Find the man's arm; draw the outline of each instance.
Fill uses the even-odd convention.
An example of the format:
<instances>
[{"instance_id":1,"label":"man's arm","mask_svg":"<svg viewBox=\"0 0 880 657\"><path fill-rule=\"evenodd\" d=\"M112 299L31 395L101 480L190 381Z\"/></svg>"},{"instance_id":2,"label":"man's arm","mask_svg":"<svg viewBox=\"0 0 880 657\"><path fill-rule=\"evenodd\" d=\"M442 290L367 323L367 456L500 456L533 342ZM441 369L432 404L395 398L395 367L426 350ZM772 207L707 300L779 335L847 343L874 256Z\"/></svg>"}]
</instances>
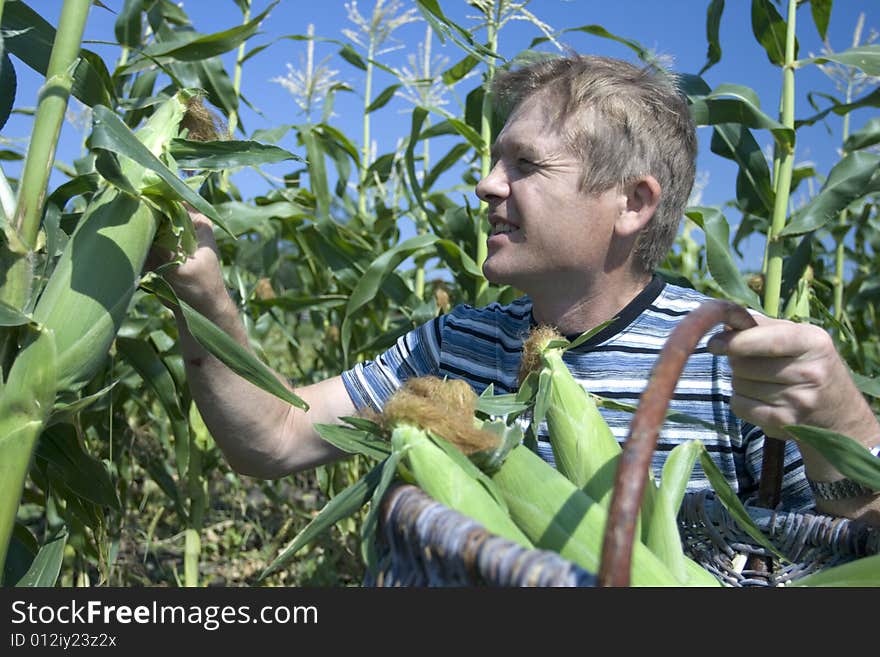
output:
<instances>
[{"instance_id":1,"label":"man's arm","mask_svg":"<svg viewBox=\"0 0 880 657\"><path fill-rule=\"evenodd\" d=\"M295 390L278 374L279 380L309 404L309 412L302 411L246 381L205 350L190 334L180 312L175 311L190 391L210 432L232 467L240 473L263 478L275 478L343 457L344 453L323 440L314 429L314 423L337 423L340 416L353 415L357 412L339 376ZM200 244L195 255L166 275L177 295L216 324L240 344L250 350L247 335L235 305L224 287L216 243L210 222L199 214L192 214Z\"/></svg>"},{"instance_id":2,"label":"man's arm","mask_svg":"<svg viewBox=\"0 0 880 657\"><path fill-rule=\"evenodd\" d=\"M708 345L711 353L727 355L733 372L732 410L739 417L763 428L766 435L784 439L792 439L782 427L795 424L811 425L849 436L870 449L880 443L880 424L849 374L847 367L838 354L828 333L819 327L755 315L758 326L742 331L727 331L714 336ZM817 509L824 513L854 518L859 517L880 526L880 492L845 499L831 500L817 499ZM830 482L844 478L826 459L808 446L799 444L807 476L815 482Z\"/></svg>"}]
</instances>

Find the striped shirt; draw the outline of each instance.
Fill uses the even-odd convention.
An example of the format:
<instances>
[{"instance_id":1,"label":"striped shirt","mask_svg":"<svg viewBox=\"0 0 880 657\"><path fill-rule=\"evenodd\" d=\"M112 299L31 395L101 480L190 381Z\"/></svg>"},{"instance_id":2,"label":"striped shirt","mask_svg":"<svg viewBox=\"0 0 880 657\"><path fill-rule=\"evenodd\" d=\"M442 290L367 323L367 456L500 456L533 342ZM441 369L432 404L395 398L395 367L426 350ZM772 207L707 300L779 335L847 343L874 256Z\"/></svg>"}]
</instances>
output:
<instances>
[{"instance_id":1,"label":"striped shirt","mask_svg":"<svg viewBox=\"0 0 880 657\"><path fill-rule=\"evenodd\" d=\"M497 394L515 392L523 342L534 323L531 298L523 296L506 305L494 303L482 308L460 305L399 338L395 345L374 360L359 364L341 375L355 406L380 411L385 401L407 378L426 375L465 379L479 395L491 384ZM636 406L663 344L682 317L710 298L694 290L667 283L657 276L610 324L577 347L564 352L563 360L584 388L599 397ZM729 408L732 391L730 368L726 358L710 354L705 344L719 326L702 338L687 362L670 401L669 411L682 413L701 422L681 418L664 422L651 465L658 478L667 455L675 446L690 440L701 440L733 489L744 499L755 497L760 470L764 435L760 429L738 419ZM803 464L795 443L787 441L781 507L791 510L813 509L814 502L805 477ZM603 407L599 410L620 443L626 438L632 416L630 412ZM545 460L554 463L545 422L538 429L538 451ZM693 471L688 490L695 491L712 487L698 461Z\"/></svg>"}]
</instances>

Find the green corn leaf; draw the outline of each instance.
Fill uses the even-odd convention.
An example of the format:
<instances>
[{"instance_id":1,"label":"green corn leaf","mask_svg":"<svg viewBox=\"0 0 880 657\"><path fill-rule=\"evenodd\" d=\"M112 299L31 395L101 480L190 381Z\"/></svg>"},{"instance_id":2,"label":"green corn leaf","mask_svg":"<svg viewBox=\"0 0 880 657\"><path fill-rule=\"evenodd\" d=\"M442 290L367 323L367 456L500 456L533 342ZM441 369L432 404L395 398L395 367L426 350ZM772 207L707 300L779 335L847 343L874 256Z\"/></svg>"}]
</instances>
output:
<instances>
[{"instance_id":1,"label":"green corn leaf","mask_svg":"<svg viewBox=\"0 0 880 657\"><path fill-rule=\"evenodd\" d=\"M6 2L2 15L2 30L8 34L4 41L5 50L14 55L39 74L45 77L56 32L55 28L29 7L24 1ZM80 54L81 58L73 71L73 85L71 91L73 96L88 106L102 105L113 106L116 100L110 76L102 59L93 52L81 49Z\"/></svg>"},{"instance_id":2,"label":"green corn leaf","mask_svg":"<svg viewBox=\"0 0 880 657\"><path fill-rule=\"evenodd\" d=\"M482 279L484 275L476 263L458 244L450 240L442 239L438 239L435 244L437 250L437 254L443 262L449 266L450 271L457 272L464 272L474 279Z\"/></svg>"},{"instance_id":3,"label":"green corn leaf","mask_svg":"<svg viewBox=\"0 0 880 657\"><path fill-rule=\"evenodd\" d=\"M880 587L880 554L865 557L840 565L824 569L802 578L793 581L790 586L807 587Z\"/></svg>"},{"instance_id":4,"label":"green corn leaf","mask_svg":"<svg viewBox=\"0 0 880 657\"><path fill-rule=\"evenodd\" d=\"M875 491L880 491L880 459L874 457L864 445L844 435L825 429L803 425L791 425L784 428L798 440L808 445L820 453L844 476Z\"/></svg>"},{"instance_id":5,"label":"green corn leaf","mask_svg":"<svg viewBox=\"0 0 880 657\"><path fill-rule=\"evenodd\" d=\"M259 576L261 580L281 569L294 557L296 553L338 522L352 515L362 508L371 498L381 479L386 460L375 466L363 477L333 497L318 514L282 551Z\"/></svg>"},{"instance_id":6,"label":"green corn leaf","mask_svg":"<svg viewBox=\"0 0 880 657\"><path fill-rule=\"evenodd\" d=\"M737 495L732 489L704 446L700 443L700 461L704 471L712 486L718 498L739 526L743 530L759 544L767 549L781 559L787 561L789 560L771 543L754 522Z\"/></svg>"},{"instance_id":7,"label":"green corn leaf","mask_svg":"<svg viewBox=\"0 0 880 657\"><path fill-rule=\"evenodd\" d=\"M422 126L428 115L428 111L424 107L415 107L412 113L410 134L407 147L405 153L405 163L407 171L407 181L414 196L420 208L427 213L428 209L425 204L422 188L419 182L415 167L415 149L420 136Z\"/></svg>"},{"instance_id":8,"label":"green corn leaf","mask_svg":"<svg viewBox=\"0 0 880 657\"><path fill-rule=\"evenodd\" d=\"M832 8L832 0L810 0L810 6L812 18L821 39L825 41L830 20L830 16Z\"/></svg>"},{"instance_id":9,"label":"green corn leaf","mask_svg":"<svg viewBox=\"0 0 880 657\"><path fill-rule=\"evenodd\" d=\"M157 60L163 63L174 60L183 61L196 61L211 58L233 50L257 33L261 23L280 0L274 0L264 11L245 24L223 31L207 35L203 35L193 32L177 33L174 39L158 41L143 50L144 58L136 60L125 66L119 67L118 73L133 73L149 67Z\"/></svg>"},{"instance_id":10,"label":"green corn leaf","mask_svg":"<svg viewBox=\"0 0 880 657\"><path fill-rule=\"evenodd\" d=\"M298 134L306 148L307 158L309 165L309 179L312 193L316 199L319 221L325 221L329 219L329 211L331 200L327 175L324 150L320 148L314 126L297 126Z\"/></svg>"},{"instance_id":11,"label":"green corn leaf","mask_svg":"<svg viewBox=\"0 0 880 657\"><path fill-rule=\"evenodd\" d=\"M527 402L519 401L516 394L496 394L484 392L477 400L476 412L493 417L504 417L515 414L517 415L528 409L529 405ZM485 390L490 390L491 386Z\"/></svg>"},{"instance_id":12,"label":"green corn leaf","mask_svg":"<svg viewBox=\"0 0 880 657\"><path fill-rule=\"evenodd\" d=\"M737 85L726 85L724 89L714 91L708 95L692 97L690 111L696 125L715 125L731 123L741 124L745 127L769 130L779 144L788 148L794 144L794 130L786 127L760 110L755 100L754 92L743 93L747 88Z\"/></svg>"},{"instance_id":13,"label":"green corn leaf","mask_svg":"<svg viewBox=\"0 0 880 657\"><path fill-rule=\"evenodd\" d=\"M316 133L319 137L324 145L326 150L330 152L331 146L336 149L344 151L354 162L359 168L360 164L360 154L356 145L340 130L326 123L315 126Z\"/></svg>"},{"instance_id":14,"label":"green corn leaf","mask_svg":"<svg viewBox=\"0 0 880 657\"><path fill-rule=\"evenodd\" d=\"M875 397L880 397L880 379L867 377L858 373L850 371L850 373L860 391L868 395Z\"/></svg>"},{"instance_id":15,"label":"green corn leaf","mask_svg":"<svg viewBox=\"0 0 880 657\"><path fill-rule=\"evenodd\" d=\"M141 45L143 24L142 20L143 0L125 0L122 8L119 12L114 27L114 31L116 38L120 45L130 48L139 48Z\"/></svg>"},{"instance_id":16,"label":"green corn leaf","mask_svg":"<svg viewBox=\"0 0 880 657\"><path fill-rule=\"evenodd\" d=\"M674 422L702 426L711 429L718 428L713 423L688 414L675 411L668 411L665 415L665 420L669 422ZM612 399L593 395L600 407L629 412L634 414L638 409L637 405L629 404Z\"/></svg>"},{"instance_id":17,"label":"green corn leaf","mask_svg":"<svg viewBox=\"0 0 880 657\"><path fill-rule=\"evenodd\" d=\"M564 29L559 31L558 35L573 32L581 32L602 38L609 39L622 44L628 47L636 53L641 60L646 61L651 60L651 53L647 48L637 41L619 36L610 32L602 25L594 24ZM537 45L549 41L549 37L538 37L531 41L529 48L533 48Z\"/></svg>"},{"instance_id":18,"label":"green corn leaf","mask_svg":"<svg viewBox=\"0 0 880 657\"><path fill-rule=\"evenodd\" d=\"M439 239L433 234L427 233L421 235L417 235L394 247L385 251L371 263L352 291L346 309L341 329L341 339L343 351L347 358L352 332L352 318L353 314L375 299L377 293L396 268L408 257L415 257L421 252L425 251Z\"/></svg>"},{"instance_id":19,"label":"green corn leaf","mask_svg":"<svg viewBox=\"0 0 880 657\"><path fill-rule=\"evenodd\" d=\"M426 21L430 25L441 41L441 43L445 43L445 38L449 38L472 57L478 58L482 61L487 61L487 58L500 58L500 56L474 40L470 32L445 16L437 0L416 0L417 7Z\"/></svg>"},{"instance_id":20,"label":"green corn leaf","mask_svg":"<svg viewBox=\"0 0 880 657\"><path fill-rule=\"evenodd\" d=\"M380 460L388 457L392 451L388 442L377 438L372 434L364 430L340 425L322 424L315 424L314 428L322 438L336 447L348 453L362 455Z\"/></svg>"},{"instance_id":21,"label":"green corn leaf","mask_svg":"<svg viewBox=\"0 0 880 657\"><path fill-rule=\"evenodd\" d=\"M753 33L758 41L764 48L770 61L779 66L784 66L785 60L786 22L775 8L771 0L752 0L751 20ZM797 41L795 41L795 57L798 49Z\"/></svg>"},{"instance_id":22,"label":"green corn leaf","mask_svg":"<svg viewBox=\"0 0 880 657\"><path fill-rule=\"evenodd\" d=\"M0 326L5 327L21 326L33 322L32 318L2 301L0 301Z\"/></svg>"},{"instance_id":23,"label":"green corn leaf","mask_svg":"<svg viewBox=\"0 0 880 657\"><path fill-rule=\"evenodd\" d=\"M50 427L56 424L66 423L71 422L76 415L99 400L113 388L119 381L114 379L109 385L94 393L81 397L75 401L67 403L63 401L59 398L56 402L52 412L46 422L46 427Z\"/></svg>"},{"instance_id":24,"label":"green corn leaf","mask_svg":"<svg viewBox=\"0 0 880 657\"><path fill-rule=\"evenodd\" d=\"M430 170L425 177L422 187L426 191L430 189L441 174L460 162L470 150L472 146L468 143L460 143L453 146Z\"/></svg>"},{"instance_id":25,"label":"green corn leaf","mask_svg":"<svg viewBox=\"0 0 880 657\"><path fill-rule=\"evenodd\" d=\"M706 18L707 54L707 60L699 72L700 75L720 61L722 55L722 51L719 39L720 22L724 8L724 0L711 0L707 10Z\"/></svg>"},{"instance_id":26,"label":"green corn leaf","mask_svg":"<svg viewBox=\"0 0 880 657\"><path fill-rule=\"evenodd\" d=\"M729 227L726 219L719 209L714 208L691 206L686 209L686 216L703 229L706 238L707 262L709 270L713 278L731 299L752 308L761 309L761 303L756 293L747 286L743 280L738 268L733 261L729 246Z\"/></svg>"},{"instance_id":27,"label":"green corn leaf","mask_svg":"<svg viewBox=\"0 0 880 657\"><path fill-rule=\"evenodd\" d=\"M754 213L760 209L766 215L772 211L774 195L772 187L770 170L762 150L749 129L739 124L721 124L714 127L710 146L711 150L718 155L734 161L739 165L737 180L737 198L757 199L759 203L748 203L746 207Z\"/></svg>"},{"instance_id":28,"label":"green corn leaf","mask_svg":"<svg viewBox=\"0 0 880 657\"><path fill-rule=\"evenodd\" d=\"M19 581L29 569L39 550L39 544L31 532L24 524L17 522L14 528L0 579L0 584L9 585Z\"/></svg>"},{"instance_id":29,"label":"green corn leaf","mask_svg":"<svg viewBox=\"0 0 880 657\"><path fill-rule=\"evenodd\" d=\"M880 45L873 44L859 46L837 53L831 53L809 59L797 64L802 65L807 63L822 64L830 61L859 69L869 76L880 76Z\"/></svg>"},{"instance_id":30,"label":"green corn leaf","mask_svg":"<svg viewBox=\"0 0 880 657\"><path fill-rule=\"evenodd\" d=\"M308 410L308 405L281 383L269 368L217 326L186 303L178 300L172 289L165 280L154 274L148 274L142 281L142 287L173 304L179 305L189 329L195 339L208 351L231 369L256 386L303 410Z\"/></svg>"},{"instance_id":31,"label":"green corn leaf","mask_svg":"<svg viewBox=\"0 0 880 657\"><path fill-rule=\"evenodd\" d=\"M460 81L479 64L480 59L471 55L467 55L462 59L441 74L441 78L444 84L450 86Z\"/></svg>"},{"instance_id":32,"label":"green corn leaf","mask_svg":"<svg viewBox=\"0 0 880 657\"><path fill-rule=\"evenodd\" d=\"M164 181L180 200L188 203L214 221L228 233L232 235L211 204L191 189L158 159L137 137L112 110L100 105L93 108L93 130L89 139L92 148L104 149L124 155L157 174Z\"/></svg>"},{"instance_id":33,"label":"green corn leaf","mask_svg":"<svg viewBox=\"0 0 880 657\"><path fill-rule=\"evenodd\" d=\"M395 93L402 85L400 84L392 84L386 88L377 96L373 100L365 110L366 115L383 107L394 97Z\"/></svg>"},{"instance_id":34,"label":"green corn leaf","mask_svg":"<svg viewBox=\"0 0 880 657\"><path fill-rule=\"evenodd\" d=\"M340 416L339 419L355 428L375 436L383 437L384 435L383 431L380 425L370 419L354 416Z\"/></svg>"},{"instance_id":35,"label":"green corn leaf","mask_svg":"<svg viewBox=\"0 0 880 657\"><path fill-rule=\"evenodd\" d=\"M121 507L115 484L103 463L85 452L80 444L75 428L69 424L59 424L45 430L41 436L35 452L36 458L51 464L60 475L57 481L79 497L100 506L107 506L121 511Z\"/></svg>"},{"instance_id":36,"label":"green corn leaf","mask_svg":"<svg viewBox=\"0 0 880 657\"><path fill-rule=\"evenodd\" d=\"M366 71L367 65L362 56L353 49L350 44L345 44L338 54L346 61L357 68L363 71Z\"/></svg>"},{"instance_id":37,"label":"green corn leaf","mask_svg":"<svg viewBox=\"0 0 880 657\"><path fill-rule=\"evenodd\" d=\"M340 295L334 294L330 295L308 296L294 296L285 294L268 300L253 300L252 303L258 307L263 308L280 308L289 312L296 312L304 310L320 310L327 311L340 308L347 304L349 297L348 295Z\"/></svg>"},{"instance_id":38,"label":"green corn leaf","mask_svg":"<svg viewBox=\"0 0 880 657\"><path fill-rule=\"evenodd\" d=\"M867 122L863 128L851 134L844 143L844 149L849 152L865 148L880 143L880 117L874 117Z\"/></svg>"},{"instance_id":39,"label":"green corn leaf","mask_svg":"<svg viewBox=\"0 0 880 657\"><path fill-rule=\"evenodd\" d=\"M219 170L230 169L248 166L258 166L290 160L302 162L302 158L282 148L253 141L244 141L230 140L201 142L182 139L173 139L170 145L169 152L181 169L196 169Z\"/></svg>"},{"instance_id":40,"label":"green corn leaf","mask_svg":"<svg viewBox=\"0 0 880 657\"><path fill-rule=\"evenodd\" d=\"M381 463L382 467L381 476L378 484L372 492L369 509L363 523L361 530L361 551L366 570L376 576L378 571L377 536L378 522L382 500L396 476L401 465L402 456L401 452L393 452Z\"/></svg>"},{"instance_id":41,"label":"green corn leaf","mask_svg":"<svg viewBox=\"0 0 880 657\"><path fill-rule=\"evenodd\" d=\"M2 57L0 57L0 131L5 125L14 107L17 84L17 79L15 70L11 59L3 47L2 39L0 39L0 50L2 50Z\"/></svg>"},{"instance_id":42,"label":"green corn leaf","mask_svg":"<svg viewBox=\"0 0 880 657\"><path fill-rule=\"evenodd\" d=\"M105 150L98 150L95 155L95 168L102 178L121 191L133 197L139 196L139 192L133 186L123 172L119 160L115 153Z\"/></svg>"},{"instance_id":43,"label":"green corn leaf","mask_svg":"<svg viewBox=\"0 0 880 657\"><path fill-rule=\"evenodd\" d=\"M177 470L182 481L185 477L189 466L190 435L189 422L180 405L180 393L174 380L164 363L151 345L145 340L122 337L117 337L116 342L117 350L122 357L141 377L156 395L169 420L174 438L174 444Z\"/></svg>"},{"instance_id":44,"label":"green corn leaf","mask_svg":"<svg viewBox=\"0 0 880 657\"><path fill-rule=\"evenodd\" d=\"M300 222L309 216L303 207L287 201L279 201L258 205L236 201L231 201L217 204L215 208L233 234L239 235L268 226L271 219L282 219L291 223Z\"/></svg>"},{"instance_id":45,"label":"green corn leaf","mask_svg":"<svg viewBox=\"0 0 880 657\"><path fill-rule=\"evenodd\" d=\"M855 200L866 194L868 183L877 171L880 164L880 155L863 151L857 151L848 154L833 167L820 193L792 218L791 222L781 231L780 236L795 236L816 230L837 217L839 213Z\"/></svg>"},{"instance_id":46,"label":"green corn leaf","mask_svg":"<svg viewBox=\"0 0 880 657\"><path fill-rule=\"evenodd\" d=\"M797 129L804 125L812 125L821 120L830 113L834 113L841 116L845 115L853 110L865 107L880 107L880 88L878 88L860 98L849 103L842 103L835 99L829 97L832 101L832 105L813 116L805 119L795 121L795 128Z\"/></svg>"},{"instance_id":47,"label":"green corn leaf","mask_svg":"<svg viewBox=\"0 0 880 657\"><path fill-rule=\"evenodd\" d=\"M19 587L53 587L57 580L63 560L64 550L68 536L67 532L63 531L42 546L28 571L14 586Z\"/></svg>"},{"instance_id":48,"label":"green corn leaf","mask_svg":"<svg viewBox=\"0 0 880 657\"><path fill-rule=\"evenodd\" d=\"M612 318L612 319L602 323L591 329L582 333L576 338L563 347L563 351L568 351L576 348L588 340L614 322L616 318Z\"/></svg>"}]
</instances>

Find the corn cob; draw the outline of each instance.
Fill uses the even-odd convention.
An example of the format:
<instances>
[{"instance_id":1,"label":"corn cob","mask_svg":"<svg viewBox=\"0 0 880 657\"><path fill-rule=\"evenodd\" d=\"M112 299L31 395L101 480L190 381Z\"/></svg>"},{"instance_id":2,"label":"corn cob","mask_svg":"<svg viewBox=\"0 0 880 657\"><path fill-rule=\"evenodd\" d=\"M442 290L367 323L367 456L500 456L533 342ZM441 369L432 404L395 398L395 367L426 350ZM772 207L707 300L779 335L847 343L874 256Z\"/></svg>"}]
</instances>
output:
<instances>
[{"instance_id":1,"label":"corn cob","mask_svg":"<svg viewBox=\"0 0 880 657\"><path fill-rule=\"evenodd\" d=\"M108 185L96 197L84 214L68 243L34 310L34 319L55 332L58 360L58 390L77 390L90 380L104 361L137 287L144 262L162 216L144 199L135 197ZM136 135L157 156L169 141L177 135L178 125L186 110L187 94L181 92L161 105ZM133 161L124 158L121 171L134 189L155 183L155 176ZM103 271L96 276L96 264ZM18 358L26 357L26 349Z\"/></svg>"},{"instance_id":2,"label":"corn cob","mask_svg":"<svg viewBox=\"0 0 880 657\"><path fill-rule=\"evenodd\" d=\"M533 331L524 345L523 370L538 371L538 388L535 405L535 423L546 419L549 437L557 469L579 488L606 508L609 504L618 460L622 450L593 400L573 376L563 360L563 354L570 344L556 330L548 327L539 327ZM524 379L528 371L522 371L520 376Z\"/></svg>"},{"instance_id":3,"label":"corn cob","mask_svg":"<svg viewBox=\"0 0 880 657\"><path fill-rule=\"evenodd\" d=\"M382 423L391 433L392 449L401 454L401 465L420 488L437 501L478 521L489 531L529 548L535 547L511 519L492 483L462 452L486 449L498 441L496 435L476 429L472 420L477 397L464 381L443 381L435 377L421 377L410 380L387 401L383 410Z\"/></svg>"},{"instance_id":4,"label":"corn cob","mask_svg":"<svg viewBox=\"0 0 880 657\"><path fill-rule=\"evenodd\" d=\"M475 430L474 421L475 395L465 383L460 381L441 381L431 376L409 381L386 405L384 413L400 422L400 418L428 425L449 438L453 444L488 473L516 526L536 547L553 550L591 572L596 572L599 564L602 535L607 515L604 509L559 472L521 444L522 431L504 430L489 422L479 425L490 430ZM443 471L449 466L442 457L450 457L443 450L423 448L415 457L407 455L407 467L422 470L422 475L413 474L419 485L438 500L460 510L469 495L486 496L479 483L458 481L458 468L450 476ZM633 581L640 585L676 585L680 584L644 545L639 545L633 564ZM410 436L394 430L398 444ZM431 444L427 436L417 437L418 445Z\"/></svg>"},{"instance_id":5,"label":"corn cob","mask_svg":"<svg viewBox=\"0 0 880 657\"><path fill-rule=\"evenodd\" d=\"M405 424L399 424L392 432L392 449L402 452L402 461L418 486L435 500L481 523L488 531L515 542L527 548L534 548L533 544L512 520L506 511L489 492L486 487L443 449L423 429Z\"/></svg>"},{"instance_id":6,"label":"corn cob","mask_svg":"<svg viewBox=\"0 0 880 657\"><path fill-rule=\"evenodd\" d=\"M602 507L565 477L524 445L512 448L501 466L492 476L505 499L512 518L538 548L557 551L560 555L593 573L598 572L607 513ZM648 548L640 543L634 543L631 576L633 586L679 586L680 582Z\"/></svg>"}]
</instances>

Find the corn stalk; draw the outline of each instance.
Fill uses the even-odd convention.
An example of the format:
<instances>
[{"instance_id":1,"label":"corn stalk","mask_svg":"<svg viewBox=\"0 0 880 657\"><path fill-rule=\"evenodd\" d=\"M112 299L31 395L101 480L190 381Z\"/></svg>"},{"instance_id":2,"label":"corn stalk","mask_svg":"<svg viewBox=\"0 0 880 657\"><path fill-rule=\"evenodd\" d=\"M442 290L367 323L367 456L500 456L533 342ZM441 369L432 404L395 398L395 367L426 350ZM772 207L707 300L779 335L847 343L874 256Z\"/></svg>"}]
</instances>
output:
<instances>
[{"instance_id":1,"label":"corn stalk","mask_svg":"<svg viewBox=\"0 0 880 657\"><path fill-rule=\"evenodd\" d=\"M45 82L40 91L35 122L18 190L15 213L6 227L6 239L0 252L0 300L18 310L25 310L30 302L35 252L49 176L53 166L58 139L73 81L73 69L78 56L83 33L91 2L87 0L66 0L62 8L60 23L50 57ZM12 330L3 330L0 342L0 363L4 362L14 348Z\"/></svg>"},{"instance_id":2,"label":"corn stalk","mask_svg":"<svg viewBox=\"0 0 880 657\"><path fill-rule=\"evenodd\" d=\"M794 127L795 84L794 73L796 30L796 0L789 0L786 29L785 58L783 68L783 81L780 117L781 124L792 131L791 142L777 146L774 162L775 186L775 197L771 225L767 238L767 256L764 272L765 283L763 303L765 312L772 317L779 317L782 280L783 260L785 253L784 239L779 235L785 227L791 188L795 144ZM784 444L782 440L767 437L765 441L758 503L768 508L774 508L779 502L781 491Z\"/></svg>"}]
</instances>

